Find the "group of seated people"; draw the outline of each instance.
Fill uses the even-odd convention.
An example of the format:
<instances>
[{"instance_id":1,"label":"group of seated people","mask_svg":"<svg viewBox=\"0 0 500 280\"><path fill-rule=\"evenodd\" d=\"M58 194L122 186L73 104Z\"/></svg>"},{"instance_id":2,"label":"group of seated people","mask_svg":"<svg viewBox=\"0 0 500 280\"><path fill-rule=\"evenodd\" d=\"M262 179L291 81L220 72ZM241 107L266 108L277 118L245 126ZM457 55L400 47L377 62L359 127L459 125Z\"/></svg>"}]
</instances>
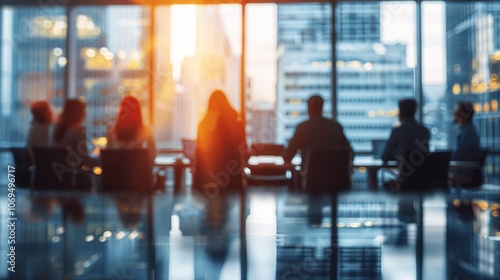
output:
<instances>
[{"instance_id":1,"label":"group of seated people","mask_svg":"<svg viewBox=\"0 0 500 280\"><path fill-rule=\"evenodd\" d=\"M224 92L217 90L210 95L206 112L198 127L195 155L195 161L193 165L193 187L203 191L207 195L214 195L229 190L241 189L244 183L243 172L244 162L249 153L245 136L245 130L237 112L231 105ZM39 101L32 104L31 109L33 120L28 134L27 147L29 155L33 158L33 146L59 147L76 151L82 155L88 155L84 122L86 114L86 107L84 99L68 99L60 115L56 116L52 107L47 101ZM307 162L308 151L336 148L344 148L349 150L351 161L354 157L354 153L340 123L322 116L323 98L317 94L308 99L308 120L299 124L283 155L285 162L290 162L297 152L301 151L302 163ZM107 149L147 149L150 163L153 163L157 153L151 129L143 123L140 103L134 96L127 96L122 99L115 123L107 132ZM399 126L393 129L382 157L383 161L394 160L402 160L407 153L416 150L428 151L430 135L429 130L414 120L418 104L412 99L399 100ZM474 111L472 104L468 102L459 102L456 107L454 114L456 122L459 126L456 149L452 152L452 160L467 161L479 161L480 151L479 136L472 122Z\"/></svg>"}]
</instances>

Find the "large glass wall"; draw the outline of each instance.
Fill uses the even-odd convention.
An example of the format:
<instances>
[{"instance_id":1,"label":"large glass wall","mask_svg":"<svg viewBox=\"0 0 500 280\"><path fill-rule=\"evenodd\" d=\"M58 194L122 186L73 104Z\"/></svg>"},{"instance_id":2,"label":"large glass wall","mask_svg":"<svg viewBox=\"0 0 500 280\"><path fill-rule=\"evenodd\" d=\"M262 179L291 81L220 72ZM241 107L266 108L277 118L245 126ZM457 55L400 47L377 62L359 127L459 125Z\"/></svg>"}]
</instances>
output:
<instances>
[{"instance_id":1,"label":"large glass wall","mask_svg":"<svg viewBox=\"0 0 500 280\"><path fill-rule=\"evenodd\" d=\"M121 99L128 95L136 97L141 102L143 118L147 125L149 121L149 67L150 19L150 8L142 6L83 6L72 9L70 27L70 45L72 49L72 55L70 59L69 97L81 96L85 97L87 105L87 115L86 119L87 135L90 140L106 136L108 128L114 124Z\"/></svg>"},{"instance_id":2,"label":"large glass wall","mask_svg":"<svg viewBox=\"0 0 500 280\"><path fill-rule=\"evenodd\" d=\"M413 1L359 1L334 3L312 3L247 4L245 12L245 41L242 32L242 6L238 4L202 5L114 6L73 6L69 11L64 7L1 7L1 72L0 141L3 147L23 145L31 117L28 109L32 101L48 99L59 112L66 97L84 96L87 100L88 112L86 124L90 140L106 135L108 128L113 125L119 102L124 95L134 95L141 100L144 121L153 126L159 148L181 148L181 138L195 138L198 122L203 117L208 96L216 87L225 90L236 109L245 104L249 142L276 142L286 145L298 123L306 119L306 99L313 94L322 95L326 100L325 114L340 121L356 152L371 153L371 140L385 139L397 121L397 100L406 97L419 97L422 88L422 120L432 133L431 149L454 149L457 127L453 125L452 109L459 100L470 100L476 109L475 123L481 136L481 145L490 149L486 170L490 182L498 182L500 164L496 153L500 144L498 100L500 48L499 29L496 23L500 17L500 2L453 2L423 1L421 5L421 22L417 19L419 6ZM421 66L418 57L417 30L421 30ZM332 58L331 33L335 26L335 62ZM241 54L245 54L245 68L241 67ZM332 68L337 79L332 83ZM421 67L422 79L417 75Z\"/></svg>"},{"instance_id":3,"label":"large glass wall","mask_svg":"<svg viewBox=\"0 0 500 280\"><path fill-rule=\"evenodd\" d=\"M347 136L356 152L372 151L372 140L388 139L393 126L397 124L398 100L402 98L414 97L414 71L416 63L415 44L415 3L409 2L367 2L365 3L339 3L335 11L337 35L336 45L337 87L337 98L338 120L343 125Z\"/></svg>"},{"instance_id":4,"label":"large glass wall","mask_svg":"<svg viewBox=\"0 0 500 280\"><path fill-rule=\"evenodd\" d=\"M5 7L0 9L0 22L1 46L0 63L1 67L0 88L1 95L0 118L1 127L0 134L0 145L5 146L24 143L31 118L29 108L32 103L39 100L49 100L58 110L64 103L64 72L67 62L66 53L66 44L67 26L66 9L61 7L49 9L42 9L38 7Z\"/></svg>"},{"instance_id":5,"label":"large glass wall","mask_svg":"<svg viewBox=\"0 0 500 280\"><path fill-rule=\"evenodd\" d=\"M196 138L198 124L205 114L209 97L212 92L217 89L223 90L227 95L232 106L239 110L241 102L240 94L241 78L241 62L242 42L241 23L242 10L240 5L174 5L157 7L155 13L155 38L153 79L155 100L154 105L154 125L156 139L160 147L171 148L180 147L182 138L192 139Z\"/></svg>"}]
</instances>

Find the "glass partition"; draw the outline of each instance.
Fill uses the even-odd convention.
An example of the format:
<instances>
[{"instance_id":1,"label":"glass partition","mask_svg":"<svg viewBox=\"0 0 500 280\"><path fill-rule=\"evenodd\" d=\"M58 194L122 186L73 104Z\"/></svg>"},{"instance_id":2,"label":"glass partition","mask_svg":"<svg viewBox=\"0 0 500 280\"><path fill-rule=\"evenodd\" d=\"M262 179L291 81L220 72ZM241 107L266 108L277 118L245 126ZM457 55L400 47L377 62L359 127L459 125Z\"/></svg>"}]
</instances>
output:
<instances>
[{"instance_id":1,"label":"glass partition","mask_svg":"<svg viewBox=\"0 0 500 280\"><path fill-rule=\"evenodd\" d=\"M71 13L71 28L73 32L69 37L72 49L72 55L71 59L68 97L82 96L86 98L87 108L86 127L89 140L106 136L108 128L114 124L121 100L124 96L134 96L140 101L144 121L148 124L150 120L149 115L149 77L150 19L150 8L146 6L81 6L73 9Z\"/></svg>"}]
</instances>

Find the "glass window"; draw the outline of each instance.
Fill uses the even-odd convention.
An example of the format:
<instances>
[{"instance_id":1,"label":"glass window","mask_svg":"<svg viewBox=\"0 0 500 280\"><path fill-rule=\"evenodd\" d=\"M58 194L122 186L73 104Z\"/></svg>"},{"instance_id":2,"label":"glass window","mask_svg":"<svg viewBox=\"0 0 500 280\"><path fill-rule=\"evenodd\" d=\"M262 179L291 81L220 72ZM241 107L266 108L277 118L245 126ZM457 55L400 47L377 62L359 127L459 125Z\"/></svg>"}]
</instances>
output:
<instances>
[{"instance_id":1,"label":"glass window","mask_svg":"<svg viewBox=\"0 0 500 280\"><path fill-rule=\"evenodd\" d=\"M346 134L356 152L368 152L372 150L371 140L378 139L388 139L392 126L397 123L398 105L398 100L403 98L414 97L414 69L416 64L415 33L416 26L415 17L415 4L406 2L380 2L346 3L342 2L336 6L336 27L337 39L336 43L337 99L338 121L343 125ZM358 24L371 26L371 28L359 28ZM360 111L365 113L359 116Z\"/></svg>"},{"instance_id":2,"label":"glass window","mask_svg":"<svg viewBox=\"0 0 500 280\"><path fill-rule=\"evenodd\" d=\"M246 26L246 75L249 80L249 102L247 102L247 129L249 142L275 142L286 145L294 133L296 125L307 119L307 99L313 95L320 95L325 99L324 114L331 117L331 38L331 5L327 3L309 3L307 4L253 4L247 5Z\"/></svg>"},{"instance_id":3,"label":"glass window","mask_svg":"<svg viewBox=\"0 0 500 280\"><path fill-rule=\"evenodd\" d=\"M154 126L157 143L161 147L180 147L182 138L195 139L199 122L205 113L210 95L215 89L221 89L226 93L233 107L239 110L241 101L240 94L241 78L241 5L173 5L171 6L161 6L156 9L155 35L154 94L155 98L154 107Z\"/></svg>"},{"instance_id":4,"label":"glass window","mask_svg":"<svg viewBox=\"0 0 500 280\"><path fill-rule=\"evenodd\" d=\"M49 9L41 9L37 7L0 8L1 54L0 58L1 72L0 86L1 90L0 123L2 128L0 134L0 143L6 146L24 145L27 135L29 124L32 118L29 110L31 103L40 100L49 100L59 111L64 101L64 72L67 61L66 52L66 42L67 22L65 8L60 7Z\"/></svg>"},{"instance_id":5,"label":"glass window","mask_svg":"<svg viewBox=\"0 0 500 280\"><path fill-rule=\"evenodd\" d=\"M71 13L71 27L74 32L70 34L70 41L73 52L70 63L69 97L82 96L86 98L87 108L86 124L88 138L93 139L106 136L108 128L114 125L122 97L130 95L138 98L142 106L143 120L147 125L150 121L149 114L149 63L150 21L150 8L146 6L84 6L74 8Z\"/></svg>"}]
</instances>

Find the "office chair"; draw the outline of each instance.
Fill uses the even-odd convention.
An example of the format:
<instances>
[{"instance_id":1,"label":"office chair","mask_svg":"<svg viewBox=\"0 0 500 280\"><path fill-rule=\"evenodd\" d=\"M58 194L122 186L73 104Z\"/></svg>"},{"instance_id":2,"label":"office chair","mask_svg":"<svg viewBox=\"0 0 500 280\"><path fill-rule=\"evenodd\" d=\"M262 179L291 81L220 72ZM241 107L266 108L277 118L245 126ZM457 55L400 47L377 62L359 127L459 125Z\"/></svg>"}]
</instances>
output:
<instances>
[{"instance_id":1,"label":"office chair","mask_svg":"<svg viewBox=\"0 0 500 280\"><path fill-rule=\"evenodd\" d=\"M136 192L149 193L154 191L153 184L153 167L146 149L103 149L101 152L102 176L101 187L101 191L106 192L111 192L132 191Z\"/></svg>"},{"instance_id":2,"label":"office chair","mask_svg":"<svg viewBox=\"0 0 500 280\"><path fill-rule=\"evenodd\" d=\"M35 166L34 177L32 187L35 190L71 190L90 182L79 182L77 185L77 175L82 173L83 159L69 153L66 149L62 148L37 147L33 147Z\"/></svg>"},{"instance_id":3,"label":"office chair","mask_svg":"<svg viewBox=\"0 0 500 280\"><path fill-rule=\"evenodd\" d=\"M27 149L23 147L23 148L10 148L14 161L15 165L15 169L16 187L29 187L32 173L30 168L33 163L28 153Z\"/></svg>"},{"instance_id":4,"label":"office chair","mask_svg":"<svg viewBox=\"0 0 500 280\"><path fill-rule=\"evenodd\" d=\"M349 189L351 186L351 151L347 148L335 148L337 149L319 150L312 150L308 151L308 156L303 168L302 187L309 192L327 192L334 193Z\"/></svg>"}]
</instances>

